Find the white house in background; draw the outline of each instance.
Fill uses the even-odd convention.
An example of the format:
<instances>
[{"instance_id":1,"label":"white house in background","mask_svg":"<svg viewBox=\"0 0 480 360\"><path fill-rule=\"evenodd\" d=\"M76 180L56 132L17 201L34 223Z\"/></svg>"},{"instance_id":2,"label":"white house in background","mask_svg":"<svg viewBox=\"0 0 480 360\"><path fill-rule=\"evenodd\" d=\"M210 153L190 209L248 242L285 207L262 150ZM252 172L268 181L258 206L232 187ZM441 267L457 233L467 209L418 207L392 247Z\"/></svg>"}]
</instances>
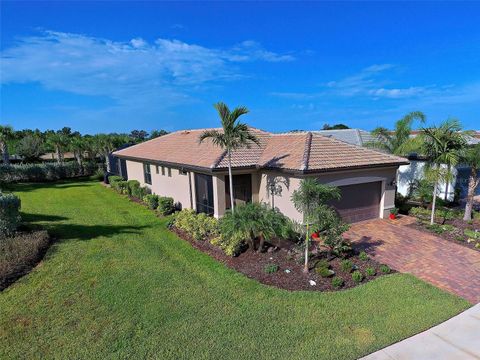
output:
<instances>
[{"instance_id":1,"label":"white house in background","mask_svg":"<svg viewBox=\"0 0 480 360\"><path fill-rule=\"evenodd\" d=\"M397 173L397 192L405 196L409 194L410 188L415 181L422 178L426 161L415 154L411 154L408 158L410 164L400 166ZM453 170L453 181L448 184L441 184L439 188L439 197L451 201L455 198L455 190L458 188L460 199L465 198L467 191L470 168L463 165L459 165ZM315 132L322 135L334 138L355 145L363 146L374 139L370 132L359 129L341 129L337 130L323 130ZM480 132L477 132L476 135L469 137L468 142L471 146L480 142ZM419 131L412 131L415 137ZM477 189L478 195L480 195L480 189Z\"/></svg>"}]
</instances>

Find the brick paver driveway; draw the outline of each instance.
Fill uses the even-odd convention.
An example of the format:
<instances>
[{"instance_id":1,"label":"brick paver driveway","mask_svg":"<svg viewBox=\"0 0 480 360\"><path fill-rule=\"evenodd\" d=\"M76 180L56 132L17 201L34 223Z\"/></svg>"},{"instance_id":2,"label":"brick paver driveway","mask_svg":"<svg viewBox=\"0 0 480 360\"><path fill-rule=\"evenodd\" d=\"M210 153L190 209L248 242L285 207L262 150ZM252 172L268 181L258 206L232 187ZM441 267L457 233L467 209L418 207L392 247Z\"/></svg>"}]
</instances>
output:
<instances>
[{"instance_id":1,"label":"brick paver driveway","mask_svg":"<svg viewBox=\"0 0 480 360\"><path fill-rule=\"evenodd\" d=\"M409 221L408 217L395 221L379 219L365 221L353 224L345 236L380 262L388 265L392 268L401 272L410 273L438 287L462 297L473 303L480 302L480 252L475 251L424 232L404 226Z\"/></svg>"}]
</instances>

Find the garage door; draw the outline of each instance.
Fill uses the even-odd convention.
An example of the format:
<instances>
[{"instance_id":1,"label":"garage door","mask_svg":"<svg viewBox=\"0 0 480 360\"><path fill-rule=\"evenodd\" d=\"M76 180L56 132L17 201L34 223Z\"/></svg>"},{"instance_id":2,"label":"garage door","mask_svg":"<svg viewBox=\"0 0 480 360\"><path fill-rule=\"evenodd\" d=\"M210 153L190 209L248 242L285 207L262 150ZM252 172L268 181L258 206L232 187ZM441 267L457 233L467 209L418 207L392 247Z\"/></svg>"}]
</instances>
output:
<instances>
[{"instance_id":1,"label":"garage door","mask_svg":"<svg viewBox=\"0 0 480 360\"><path fill-rule=\"evenodd\" d=\"M340 200L331 203L337 210L341 217L348 222L355 222L379 217L381 196L381 182L371 182L373 183L368 183L343 186L339 186L342 196Z\"/></svg>"}]
</instances>

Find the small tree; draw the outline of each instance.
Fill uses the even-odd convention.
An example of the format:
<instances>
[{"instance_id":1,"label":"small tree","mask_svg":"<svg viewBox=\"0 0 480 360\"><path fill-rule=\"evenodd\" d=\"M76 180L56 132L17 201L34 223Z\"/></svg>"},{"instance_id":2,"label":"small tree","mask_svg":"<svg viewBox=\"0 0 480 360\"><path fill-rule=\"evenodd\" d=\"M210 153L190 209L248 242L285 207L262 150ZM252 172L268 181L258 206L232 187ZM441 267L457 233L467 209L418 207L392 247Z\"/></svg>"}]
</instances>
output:
<instances>
[{"instance_id":1,"label":"small tree","mask_svg":"<svg viewBox=\"0 0 480 360\"><path fill-rule=\"evenodd\" d=\"M17 150L17 154L23 158L23 162L33 162L38 161L40 157L44 152L44 145L43 141L41 137L37 135L31 135L29 134L20 139L16 146Z\"/></svg>"},{"instance_id":2,"label":"small tree","mask_svg":"<svg viewBox=\"0 0 480 360\"><path fill-rule=\"evenodd\" d=\"M434 224L436 201L437 194L440 183L451 181L453 176L452 172L452 168L457 165L465 150L467 142L465 134L461 132L461 125L456 119L448 119L439 126L435 126L428 128L423 128L420 137L422 141L423 154L427 157L427 161L425 175L428 180L432 181L434 185L433 192L431 219L429 223Z\"/></svg>"},{"instance_id":3,"label":"small tree","mask_svg":"<svg viewBox=\"0 0 480 360\"><path fill-rule=\"evenodd\" d=\"M304 222L306 226L305 243L305 255L304 272L308 273L309 269L308 264L308 259L309 243L311 227L315 220L316 214L322 204L324 205L329 201L335 199L339 200L341 196L339 188L321 184L314 178L306 178L301 181L298 189L293 192L291 199L296 209L303 214Z\"/></svg>"},{"instance_id":4,"label":"small tree","mask_svg":"<svg viewBox=\"0 0 480 360\"><path fill-rule=\"evenodd\" d=\"M12 127L7 125L8 126L0 125L0 152L2 153L3 161L4 164L10 164L10 160L8 148L8 141L14 138L15 133Z\"/></svg>"},{"instance_id":5,"label":"small tree","mask_svg":"<svg viewBox=\"0 0 480 360\"><path fill-rule=\"evenodd\" d=\"M478 172L480 169L480 143L471 148L467 149L462 161L471 168L470 173L467 194L467 198L463 220L467 221L472 219L472 213L474 197L477 188L480 182L480 178L478 176Z\"/></svg>"}]
</instances>

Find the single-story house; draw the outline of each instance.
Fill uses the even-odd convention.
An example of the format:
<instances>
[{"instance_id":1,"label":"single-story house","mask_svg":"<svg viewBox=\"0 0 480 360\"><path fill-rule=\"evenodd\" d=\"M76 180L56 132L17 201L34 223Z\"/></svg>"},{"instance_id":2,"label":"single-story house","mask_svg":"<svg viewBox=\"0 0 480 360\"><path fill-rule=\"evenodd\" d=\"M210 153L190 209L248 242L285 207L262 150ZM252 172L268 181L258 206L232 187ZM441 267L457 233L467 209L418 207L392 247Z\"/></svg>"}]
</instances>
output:
<instances>
[{"instance_id":1,"label":"single-story house","mask_svg":"<svg viewBox=\"0 0 480 360\"><path fill-rule=\"evenodd\" d=\"M294 220L302 221L302 215L295 209L290 196L299 186L301 180L306 177L314 177L323 183L337 186L341 189L342 199L332 204L346 221L352 222L373 218L386 217L394 206L397 167L409 163L406 159L350 144L312 132L302 132L275 134L252 128L252 132L259 138L260 144L237 150L232 153L232 162L234 197L235 205L251 201L266 202ZM158 195L171 197L183 207L221 217L230 206L227 153L207 140L200 144L199 136L205 129L174 132L115 152L117 173L127 179L135 179Z\"/></svg>"}]
</instances>

